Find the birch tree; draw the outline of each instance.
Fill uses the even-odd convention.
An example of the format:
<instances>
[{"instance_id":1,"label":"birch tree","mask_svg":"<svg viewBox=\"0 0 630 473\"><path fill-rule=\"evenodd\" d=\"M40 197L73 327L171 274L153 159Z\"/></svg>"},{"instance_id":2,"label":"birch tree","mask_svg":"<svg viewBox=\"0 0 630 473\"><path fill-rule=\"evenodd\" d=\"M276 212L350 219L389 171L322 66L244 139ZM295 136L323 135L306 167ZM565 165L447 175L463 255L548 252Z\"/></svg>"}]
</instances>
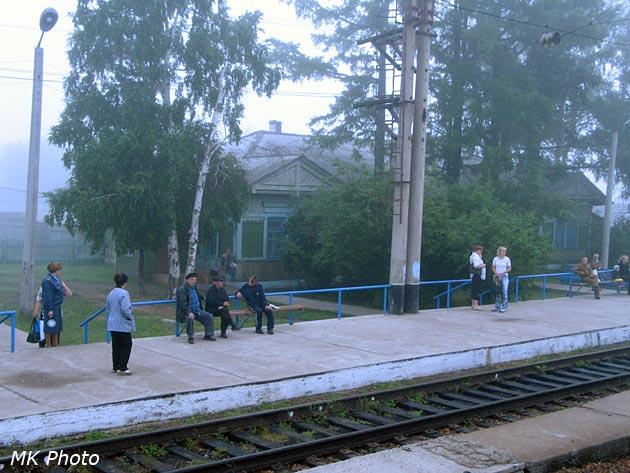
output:
<instances>
[{"instance_id":1,"label":"birch tree","mask_svg":"<svg viewBox=\"0 0 630 473\"><path fill-rule=\"evenodd\" d=\"M213 184L244 191L243 176L232 159L222 155L222 142L238 140L241 133L239 125L244 109L241 97L249 87L260 95L271 95L283 78L315 77L327 68L319 59L308 58L300 53L297 45L260 37L260 12L249 12L237 17L231 16L226 0L79 0L73 20L75 28L69 40L70 75L65 82L66 107L60 121L53 129L51 142L65 147L64 162L72 172L69 188L50 195L51 220L77 227L95 242L103 226L112 226L119 249L139 244L143 237L168 245L170 289L180 280L180 249L183 235L188 250L186 270L191 272L195 266L197 248L209 173L215 172ZM154 206L131 207L113 199L107 184L119 188L131 188ZM99 218L95 209L79 196L102 193L103 211L118 208L107 219ZM98 166L98 157L111 141L122 140L127 146L108 151L112 167ZM238 195L224 218L237 218L243 203L242 195ZM116 174L116 166L129 162L137 164L138 171L132 174ZM85 163L91 163L89 176L80 172ZM125 240L131 226L138 238ZM144 129L153 131L150 140L143 136Z\"/></svg>"}]
</instances>

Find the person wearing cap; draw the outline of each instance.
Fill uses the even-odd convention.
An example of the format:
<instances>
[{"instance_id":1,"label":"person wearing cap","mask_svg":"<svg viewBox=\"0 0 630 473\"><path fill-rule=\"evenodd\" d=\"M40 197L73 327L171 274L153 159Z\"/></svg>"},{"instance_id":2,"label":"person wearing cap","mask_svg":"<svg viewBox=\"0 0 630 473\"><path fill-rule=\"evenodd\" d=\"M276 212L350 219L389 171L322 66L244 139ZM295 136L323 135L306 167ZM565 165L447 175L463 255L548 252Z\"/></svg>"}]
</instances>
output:
<instances>
[{"instance_id":1,"label":"person wearing cap","mask_svg":"<svg viewBox=\"0 0 630 473\"><path fill-rule=\"evenodd\" d=\"M229 297L224 287L223 279L220 276L216 275L212 278L212 283L207 292L206 297L205 310L215 316L219 316L221 320L221 338L227 338L226 331L228 327L231 327L233 331L239 330L239 327L232 321L229 311Z\"/></svg>"},{"instance_id":2,"label":"person wearing cap","mask_svg":"<svg viewBox=\"0 0 630 473\"><path fill-rule=\"evenodd\" d=\"M243 297L248 305L256 314L256 333L263 334L262 327L262 317L264 313L267 320L267 333L271 335L273 334L274 322L274 317L271 307L268 303L262 285L258 283L258 279L255 275L250 277L248 283L244 284L235 295L238 297Z\"/></svg>"},{"instance_id":3,"label":"person wearing cap","mask_svg":"<svg viewBox=\"0 0 630 473\"><path fill-rule=\"evenodd\" d=\"M188 338L188 343L194 344L194 320L198 321L204 325L205 333L204 340L208 340L215 341L214 334L213 314L201 309L202 298L199 294L197 286L198 275L193 272L186 275L184 284L179 287L176 292L176 313L177 321L181 323L186 323L186 327Z\"/></svg>"}]
</instances>

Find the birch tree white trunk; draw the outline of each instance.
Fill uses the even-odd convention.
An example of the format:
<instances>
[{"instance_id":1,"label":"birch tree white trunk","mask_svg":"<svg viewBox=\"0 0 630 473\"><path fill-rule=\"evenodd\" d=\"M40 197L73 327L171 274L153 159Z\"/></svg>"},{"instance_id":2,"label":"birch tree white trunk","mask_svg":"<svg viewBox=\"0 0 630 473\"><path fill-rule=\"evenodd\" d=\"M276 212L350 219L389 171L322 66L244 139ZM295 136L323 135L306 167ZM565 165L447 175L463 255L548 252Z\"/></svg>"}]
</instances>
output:
<instances>
[{"instance_id":1,"label":"birch tree white trunk","mask_svg":"<svg viewBox=\"0 0 630 473\"><path fill-rule=\"evenodd\" d=\"M218 126L221 116L225 92L225 81L226 71L224 67L220 72L217 97L215 105L212 111L210 120L211 126L209 135L203 158L198 175L190 227L189 231L188 254L186 269L186 274L194 271L196 264L196 258L199 239L199 223L205 186L210 166L211 157L218 147L217 142L217 134Z\"/></svg>"},{"instance_id":2,"label":"birch tree white trunk","mask_svg":"<svg viewBox=\"0 0 630 473\"><path fill-rule=\"evenodd\" d=\"M173 216L171 225L172 227L167 240L168 270L168 285L169 297L174 298L176 290L181 278L181 270L179 252L179 246L175 220L175 216ZM171 87L170 78L168 72L168 67L177 31L177 25L181 13L176 11L172 25L169 33L170 37L170 47L167 52L164 59L164 79L161 84L160 93L164 107L171 107ZM172 128L172 121L170 125Z\"/></svg>"}]
</instances>

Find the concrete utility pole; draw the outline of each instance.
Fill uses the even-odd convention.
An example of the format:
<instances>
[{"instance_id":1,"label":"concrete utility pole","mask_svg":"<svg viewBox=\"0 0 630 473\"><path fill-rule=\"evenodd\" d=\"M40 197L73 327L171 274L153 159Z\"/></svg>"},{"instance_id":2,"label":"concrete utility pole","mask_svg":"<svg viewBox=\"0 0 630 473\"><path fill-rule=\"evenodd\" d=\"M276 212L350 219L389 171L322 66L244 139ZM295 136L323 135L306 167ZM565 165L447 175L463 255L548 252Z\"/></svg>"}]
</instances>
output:
<instances>
[{"instance_id":1,"label":"concrete utility pole","mask_svg":"<svg viewBox=\"0 0 630 473\"><path fill-rule=\"evenodd\" d=\"M41 13L40 20L40 28L42 33L34 52L34 65L29 156L27 185L25 235L22 259L22 276L20 290L20 313L29 315L34 305L33 290L34 268L34 260L36 237L40 148L42 97L43 71L43 50L40 46L44 33L52 28L56 23L58 15L54 9L48 8Z\"/></svg>"},{"instance_id":2,"label":"concrete utility pole","mask_svg":"<svg viewBox=\"0 0 630 473\"><path fill-rule=\"evenodd\" d=\"M390 308L390 314L402 315L404 308L408 228L409 206L410 169L412 145L413 99L415 45L415 28L417 17L416 1L411 0L405 0L403 14L401 86L400 95L400 117L398 129L397 144L399 152L392 158L392 166L394 191L392 236L390 266L390 283L391 287Z\"/></svg>"},{"instance_id":3,"label":"concrete utility pole","mask_svg":"<svg viewBox=\"0 0 630 473\"><path fill-rule=\"evenodd\" d=\"M407 254L407 259L404 308L404 313L417 313L420 305L420 282L423 203L426 153L426 135L428 112L430 50L435 0L424 0L418 38L416 79L415 88L413 132L411 162L411 174Z\"/></svg>"},{"instance_id":4,"label":"concrete utility pole","mask_svg":"<svg viewBox=\"0 0 630 473\"><path fill-rule=\"evenodd\" d=\"M615 130L612 134L612 138L610 158L608 172L604 222L603 226L602 243L601 261L603 268L607 268L609 261L610 235L612 223L612 202L614 190L614 184L618 138L618 132Z\"/></svg>"}]
</instances>

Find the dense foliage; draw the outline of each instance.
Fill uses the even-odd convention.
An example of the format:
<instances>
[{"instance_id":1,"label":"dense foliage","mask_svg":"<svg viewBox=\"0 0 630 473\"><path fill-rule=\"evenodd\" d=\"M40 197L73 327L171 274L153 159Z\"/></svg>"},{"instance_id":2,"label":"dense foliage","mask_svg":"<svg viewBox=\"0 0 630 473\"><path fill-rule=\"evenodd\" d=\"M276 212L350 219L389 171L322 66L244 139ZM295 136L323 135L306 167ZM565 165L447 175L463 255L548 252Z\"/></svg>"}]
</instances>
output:
<instances>
[{"instance_id":1,"label":"dense foliage","mask_svg":"<svg viewBox=\"0 0 630 473\"><path fill-rule=\"evenodd\" d=\"M630 114L630 5L622 0L537 0L525 2L516 0L453 0L436 2L435 40L432 45L432 67L430 73L431 102L429 125L429 162L433 170L450 182L457 182L466 177L465 168L496 187L505 187L505 176L509 176L510 189L519 191L505 193L512 202L519 203L519 194L544 187L546 177L556 169L590 169L598 175L605 174L612 130L620 130ZM316 0L288 0L300 15L311 19L321 28L313 39L330 53L330 60L345 88L327 114L312 120L313 131L327 142L352 141L372 147L383 133L379 128L376 109L353 107L366 96L375 96L378 90L379 54L371 44L358 45L356 41L396 27L383 21L383 14L404 3L385 0L341 0L332 4ZM630 191L630 146L621 132L618 161L618 176L626 191ZM561 43L546 47L540 44L540 34L555 30L561 33Z\"/></svg>"},{"instance_id":2,"label":"dense foliage","mask_svg":"<svg viewBox=\"0 0 630 473\"><path fill-rule=\"evenodd\" d=\"M260 12L249 12L237 17L231 16L226 0L153 0L140 2L132 0L79 0L73 17L74 29L70 37L68 55L72 71L65 81L66 108L50 136L51 143L64 147L64 164L72 172L68 186L47 195L51 210L48 221L63 224L71 231L80 231L98 247L107 228L111 228L118 251L137 249L158 249L169 246L169 270L179 275L179 240L188 241L192 251L188 264L194 264L200 215L203 237L239 218L248 193L243 172L236 160L221 153L222 139L238 140L243 109L242 97L247 87L259 94L271 95L283 78L315 77L320 63L300 54L296 45L260 38Z\"/></svg>"},{"instance_id":3,"label":"dense foliage","mask_svg":"<svg viewBox=\"0 0 630 473\"><path fill-rule=\"evenodd\" d=\"M618 262L620 256L624 254L630 255L630 219L626 218L622 218L617 220L611 230L611 238L609 260L609 266L612 266Z\"/></svg>"},{"instance_id":4,"label":"dense foliage","mask_svg":"<svg viewBox=\"0 0 630 473\"><path fill-rule=\"evenodd\" d=\"M293 268L299 268L308 285L315 287L325 287L335 280L348 284L381 284L388 280L391 233L391 187L380 180L366 176L362 178L341 183L332 188L302 199L288 224L288 238L284 248L284 261ZM543 263L550 249L548 240L539 234L538 220L533 213L522 213L494 196L491 190L479 185L463 185L432 181L425 199L423 233L421 278L425 280L467 277L468 259L472 245L479 243L487 248L485 256L487 263L491 261L499 244L507 247L516 273L522 274L534 271Z\"/></svg>"}]
</instances>

